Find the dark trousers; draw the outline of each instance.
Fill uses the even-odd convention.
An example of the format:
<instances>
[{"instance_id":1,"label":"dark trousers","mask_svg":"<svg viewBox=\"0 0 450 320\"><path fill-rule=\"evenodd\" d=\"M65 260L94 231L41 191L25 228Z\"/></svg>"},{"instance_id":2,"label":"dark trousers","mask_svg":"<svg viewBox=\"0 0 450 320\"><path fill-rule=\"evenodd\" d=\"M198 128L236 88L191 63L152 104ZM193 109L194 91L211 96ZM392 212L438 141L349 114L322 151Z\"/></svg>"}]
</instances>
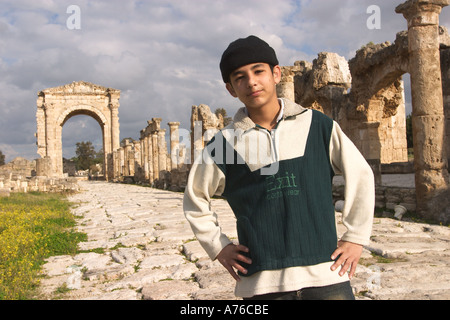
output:
<instances>
[{"instance_id":1,"label":"dark trousers","mask_svg":"<svg viewBox=\"0 0 450 320\"><path fill-rule=\"evenodd\" d=\"M244 300L355 300L351 286L349 281L345 282L332 285L320 287L312 287L304 288L300 290L296 291L282 292L272 293L260 295L256 295L250 298L244 298Z\"/></svg>"}]
</instances>

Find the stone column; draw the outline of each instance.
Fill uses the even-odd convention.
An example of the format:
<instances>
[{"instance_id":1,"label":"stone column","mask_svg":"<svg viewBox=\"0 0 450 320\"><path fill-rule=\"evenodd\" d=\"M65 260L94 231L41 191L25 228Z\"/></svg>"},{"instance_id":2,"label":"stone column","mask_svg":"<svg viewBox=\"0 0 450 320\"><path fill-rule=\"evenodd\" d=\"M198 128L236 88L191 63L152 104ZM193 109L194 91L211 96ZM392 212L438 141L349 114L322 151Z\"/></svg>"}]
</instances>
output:
<instances>
[{"instance_id":1,"label":"stone column","mask_svg":"<svg viewBox=\"0 0 450 320\"><path fill-rule=\"evenodd\" d=\"M154 180L154 176L153 157L153 153L152 136L151 132L147 132L147 136L146 141L147 145L148 161L148 168L149 180L149 184L152 184Z\"/></svg>"},{"instance_id":2,"label":"stone column","mask_svg":"<svg viewBox=\"0 0 450 320\"><path fill-rule=\"evenodd\" d=\"M52 168L51 162L51 158L47 157L43 157L43 158L36 159L36 175L39 176L43 176L47 177L51 175L51 166Z\"/></svg>"},{"instance_id":3,"label":"stone column","mask_svg":"<svg viewBox=\"0 0 450 320\"><path fill-rule=\"evenodd\" d=\"M130 155L131 147L131 143L128 139L124 141L126 142L122 148L124 149L124 170L123 175L126 176L130 176Z\"/></svg>"},{"instance_id":4,"label":"stone column","mask_svg":"<svg viewBox=\"0 0 450 320\"><path fill-rule=\"evenodd\" d=\"M159 166L158 143L158 136L157 132L152 132L151 136L152 146L152 158L153 176L153 180L158 180L159 178Z\"/></svg>"},{"instance_id":5,"label":"stone column","mask_svg":"<svg viewBox=\"0 0 450 320\"><path fill-rule=\"evenodd\" d=\"M444 132L445 126L444 121L443 96L441 78L439 43L439 15L443 7L449 5L450 0L409 0L395 8L396 12L403 14L408 23L409 59L409 67L411 79L412 103L413 110L412 117L414 144L414 159L417 205L417 211L421 216L435 220L449 220L450 214L447 207L448 200L442 202L448 189L447 157L445 153L444 140Z\"/></svg>"},{"instance_id":6,"label":"stone column","mask_svg":"<svg viewBox=\"0 0 450 320\"><path fill-rule=\"evenodd\" d=\"M118 148L117 150L113 151L113 155L114 171L114 179L118 180L119 179L121 170L120 169L120 153Z\"/></svg>"},{"instance_id":7,"label":"stone column","mask_svg":"<svg viewBox=\"0 0 450 320\"><path fill-rule=\"evenodd\" d=\"M167 151L165 138L165 134L166 130L161 128L158 132L158 159L159 171L166 171L167 169ZM161 174L160 177L158 178L161 178Z\"/></svg>"},{"instance_id":8,"label":"stone column","mask_svg":"<svg viewBox=\"0 0 450 320\"><path fill-rule=\"evenodd\" d=\"M117 150L119 150L118 154L119 158L119 165L120 169L119 172L119 176L122 180L125 173L125 152L124 147L122 147Z\"/></svg>"},{"instance_id":9,"label":"stone column","mask_svg":"<svg viewBox=\"0 0 450 320\"><path fill-rule=\"evenodd\" d=\"M180 164L179 163L179 128L180 122L170 122L168 123L170 130L170 153L171 165L171 169L178 169Z\"/></svg>"},{"instance_id":10,"label":"stone column","mask_svg":"<svg viewBox=\"0 0 450 320\"><path fill-rule=\"evenodd\" d=\"M380 152L381 146L379 136L379 132L380 122L361 122L360 125L359 137L363 140L361 151L370 167L371 167L374 174L375 184L378 186L382 184L381 166L380 157Z\"/></svg>"},{"instance_id":11,"label":"stone column","mask_svg":"<svg viewBox=\"0 0 450 320\"><path fill-rule=\"evenodd\" d=\"M114 96L115 97L111 97L111 102L109 106L111 111L111 137L112 151L116 150L121 147L120 146L120 133L119 116L119 112L118 110L119 106L118 97Z\"/></svg>"},{"instance_id":12,"label":"stone column","mask_svg":"<svg viewBox=\"0 0 450 320\"><path fill-rule=\"evenodd\" d=\"M281 67L282 73L281 81L280 82L276 87L277 92L277 96L280 98L285 98L295 102L294 78L294 76L293 67Z\"/></svg>"},{"instance_id":13,"label":"stone column","mask_svg":"<svg viewBox=\"0 0 450 320\"><path fill-rule=\"evenodd\" d=\"M46 139L46 127L47 129L46 120L46 107L44 101L44 94L39 92L39 96L37 102L37 110L36 115L37 127L37 131L35 135L36 137L37 153L43 158L47 156Z\"/></svg>"},{"instance_id":14,"label":"stone column","mask_svg":"<svg viewBox=\"0 0 450 320\"><path fill-rule=\"evenodd\" d=\"M106 181L114 179L114 171L110 169L112 168L112 164L115 161L113 152L120 148L120 136L119 117L119 113L118 109L119 107L119 103L120 91L119 93L111 94L109 107L111 114L111 124L110 122L111 137L110 146L104 146L105 150L105 160L106 162L104 166L104 173ZM108 148L110 151L107 155L106 149ZM108 157L111 160L107 160Z\"/></svg>"},{"instance_id":15,"label":"stone column","mask_svg":"<svg viewBox=\"0 0 450 320\"><path fill-rule=\"evenodd\" d=\"M441 49L441 59L442 81L443 91L444 107L444 111L446 118L446 144L447 158L450 163L450 47L445 49Z\"/></svg>"},{"instance_id":16,"label":"stone column","mask_svg":"<svg viewBox=\"0 0 450 320\"><path fill-rule=\"evenodd\" d=\"M144 171L144 178L147 182L148 181L150 177L149 170L149 151L148 147L149 143L148 142L149 138L144 129L143 144L141 148L142 156L142 163Z\"/></svg>"}]
</instances>

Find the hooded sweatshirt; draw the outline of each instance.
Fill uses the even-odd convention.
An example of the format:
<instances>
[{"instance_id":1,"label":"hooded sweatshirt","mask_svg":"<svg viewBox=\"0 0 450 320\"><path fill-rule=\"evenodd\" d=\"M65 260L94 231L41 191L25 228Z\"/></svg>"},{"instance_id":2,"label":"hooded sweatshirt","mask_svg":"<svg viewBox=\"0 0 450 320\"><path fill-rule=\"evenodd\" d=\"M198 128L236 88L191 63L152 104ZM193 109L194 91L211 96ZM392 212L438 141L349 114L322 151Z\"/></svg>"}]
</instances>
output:
<instances>
[{"instance_id":1,"label":"hooded sweatshirt","mask_svg":"<svg viewBox=\"0 0 450 320\"><path fill-rule=\"evenodd\" d=\"M286 99L279 99L281 107L276 127L270 131L255 124L248 116L245 108L241 108L235 116L232 124L218 132L202 152L202 159L197 159L191 169L184 197L184 212L196 237L211 259L215 259L220 251L232 241L221 231L216 215L210 205L210 200L215 194L226 198L236 217L239 243L248 247L252 265L242 264L248 271L236 285L235 295L245 297L266 293L298 290L305 287L329 285L349 280L347 276L341 277L329 269L332 264L331 255L337 246L336 222L332 196L332 179L335 174L342 174L345 180L345 203L343 211L343 224L347 230L340 239L363 245L368 244L372 226L375 194L373 172L359 151L343 132L337 123L320 112L302 107Z\"/></svg>"}]
</instances>

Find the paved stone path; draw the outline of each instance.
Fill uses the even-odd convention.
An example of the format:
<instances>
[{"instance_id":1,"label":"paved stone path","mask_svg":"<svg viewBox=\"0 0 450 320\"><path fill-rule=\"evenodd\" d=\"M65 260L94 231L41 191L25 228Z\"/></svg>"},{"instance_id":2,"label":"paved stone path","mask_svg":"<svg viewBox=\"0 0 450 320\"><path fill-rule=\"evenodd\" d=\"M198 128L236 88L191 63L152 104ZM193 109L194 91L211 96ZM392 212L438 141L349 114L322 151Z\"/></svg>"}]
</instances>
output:
<instances>
[{"instance_id":1,"label":"paved stone path","mask_svg":"<svg viewBox=\"0 0 450 320\"><path fill-rule=\"evenodd\" d=\"M150 299L159 300L192 299L199 300L234 299L234 280L218 262L211 262L195 239L182 211L182 194L138 186L100 182L80 182L83 191L69 198L78 205L72 211L79 217L77 230L88 234L88 241L79 244L80 253L74 256L57 256L49 258L44 267L40 288L40 299L93 299L122 300ZM388 218L375 218L371 244L365 248L357 274L351 282L358 299L450 299L450 231L449 227L402 221ZM218 215L223 231L232 238L236 238L235 219L225 200L215 199L212 205ZM338 223L338 233L345 231L343 225Z\"/></svg>"}]
</instances>

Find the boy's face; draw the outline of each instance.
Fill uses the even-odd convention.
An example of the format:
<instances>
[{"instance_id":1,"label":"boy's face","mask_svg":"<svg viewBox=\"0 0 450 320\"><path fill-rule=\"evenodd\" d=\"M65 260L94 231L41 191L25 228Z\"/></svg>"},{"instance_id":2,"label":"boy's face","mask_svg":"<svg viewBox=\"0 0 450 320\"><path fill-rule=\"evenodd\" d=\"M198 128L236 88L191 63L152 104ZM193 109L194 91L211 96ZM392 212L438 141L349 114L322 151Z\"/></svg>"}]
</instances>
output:
<instances>
[{"instance_id":1,"label":"boy's face","mask_svg":"<svg viewBox=\"0 0 450 320\"><path fill-rule=\"evenodd\" d=\"M276 86L281 80L281 69L278 65L273 68L273 73L268 63L253 63L241 67L233 71L230 76L230 82L226 84L226 88L232 96L238 98L248 108L259 108L272 102L277 101Z\"/></svg>"}]
</instances>

